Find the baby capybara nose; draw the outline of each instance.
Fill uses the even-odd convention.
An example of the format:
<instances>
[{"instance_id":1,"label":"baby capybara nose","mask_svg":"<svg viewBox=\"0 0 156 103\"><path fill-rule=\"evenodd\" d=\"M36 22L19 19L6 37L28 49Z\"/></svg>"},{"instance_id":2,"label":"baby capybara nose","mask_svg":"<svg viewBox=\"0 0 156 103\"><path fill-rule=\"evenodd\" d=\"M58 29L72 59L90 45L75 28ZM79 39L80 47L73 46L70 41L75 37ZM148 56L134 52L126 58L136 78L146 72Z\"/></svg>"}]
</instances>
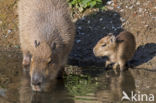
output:
<instances>
[{"instance_id":1,"label":"baby capybara nose","mask_svg":"<svg viewBox=\"0 0 156 103\"><path fill-rule=\"evenodd\" d=\"M32 81L32 85L39 86L41 85L43 81L43 77L41 73L35 72L34 74L33 72L32 79L31 83Z\"/></svg>"}]
</instances>

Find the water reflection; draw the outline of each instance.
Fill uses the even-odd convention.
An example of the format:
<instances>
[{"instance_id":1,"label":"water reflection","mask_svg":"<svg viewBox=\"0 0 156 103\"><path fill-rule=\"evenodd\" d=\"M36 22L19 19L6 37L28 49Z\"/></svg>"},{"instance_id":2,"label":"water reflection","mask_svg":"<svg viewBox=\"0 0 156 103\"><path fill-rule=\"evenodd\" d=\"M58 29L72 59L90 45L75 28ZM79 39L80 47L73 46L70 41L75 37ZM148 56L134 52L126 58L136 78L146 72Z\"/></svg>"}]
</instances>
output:
<instances>
[{"instance_id":1,"label":"water reflection","mask_svg":"<svg viewBox=\"0 0 156 103\"><path fill-rule=\"evenodd\" d=\"M82 68L70 66L68 66L69 73L66 74L68 74L64 79L56 81L51 82L50 85L51 85L48 92L41 93L37 93L33 92L30 86L30 80L28 72L23 72L22 70L21 61L22 59L20 54L15 55L14 53L9 53L9 55L6 53L0 53L0 103L121 103L121 99L123 95L122 92L124 91L130 96L132 90L135 94L136 93L145 94L154 94L156 97L156 79L155 72L148 71L141 69L129 69L129 70L118 75L116 75L112 70L106 71L102 68L94 68L96 67L88 68ZM70 67L73 71L77 68L78 68L78 72L75 73L70 71Z\"/></svg>"},{"instance_id":2,"label":"water reflection","mask_svg":"<svg viewBox=\"0 0 156 103\"><path fill-rule=\"evenodd\" d=\"M72 101L72 96L69 95L67 90L66 89L64 85L64 81L63 80L53 81L50 83L51 87L48 92L36 93L38 92L33 92L30 85L30 81L29 74L28 72L24 72L23 75L22 79L21 80L21 87L19 91L20 99L20 103L74 103L73 99Z\"/></svg>"},{"instance_id":3,"label":"water reflection","mask_svg":"<svg viewBox=\"0 0 156 103\"><path fill-rule=\"evenodd\" d=\"M100 79L101 77L101 84L104 84L108 86L105 88L103 88L99 87L99 89L96 93L96 95L98 99L99 102L101 103L105 102L110 103L114 102L112 103L119 101L117 102L121 102L121 99L123 95L122 92L124 91L130 96L131 91L135 91L136 87L135 89L135 82L134 78L131 73L130 71L126 71L126 72L121 73L118 75L113 74L113 72L110 72L105 75L101 76ZM107 80L104 81L102 80L102 78Z\"/></svg>"}]
</instances>

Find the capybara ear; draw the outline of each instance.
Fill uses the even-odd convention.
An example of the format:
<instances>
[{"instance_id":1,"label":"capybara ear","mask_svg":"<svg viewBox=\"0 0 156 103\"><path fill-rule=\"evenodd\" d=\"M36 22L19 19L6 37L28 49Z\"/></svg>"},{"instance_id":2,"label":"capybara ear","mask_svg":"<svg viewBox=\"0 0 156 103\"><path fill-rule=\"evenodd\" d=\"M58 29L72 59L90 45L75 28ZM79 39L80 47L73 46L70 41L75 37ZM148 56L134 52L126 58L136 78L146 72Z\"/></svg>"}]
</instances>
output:
<instances>
[{"instance_id":1,"label":"capybara ear","mask_svg":"<svg viewBox=\"0 0 156 103\"><path fill-rule=\"evenodd\" d=\"M36 41L38 40L35 40L34 43L35 47L37 48L40 44L41 43Z\"/></svg>"},{"instance_id":2,"label":"capybara ear","mask_svg":"<svg viewBox=\"0 0 156 103\"><path fill-rule=\"evenodd\" d=\"M56 48L56 43L54 41L51 45L52 50L55 50Z\"/></svg>"},{"instance_id":3,"label":"capybara ear","mask_svg":"<svg viewBox=\"0 0 156 103\"><path fill-rule=\"evenodd\" d=\"M110 40L112 43L116 42L116 38L113 34Z\"/></svg>"}]
</instances>

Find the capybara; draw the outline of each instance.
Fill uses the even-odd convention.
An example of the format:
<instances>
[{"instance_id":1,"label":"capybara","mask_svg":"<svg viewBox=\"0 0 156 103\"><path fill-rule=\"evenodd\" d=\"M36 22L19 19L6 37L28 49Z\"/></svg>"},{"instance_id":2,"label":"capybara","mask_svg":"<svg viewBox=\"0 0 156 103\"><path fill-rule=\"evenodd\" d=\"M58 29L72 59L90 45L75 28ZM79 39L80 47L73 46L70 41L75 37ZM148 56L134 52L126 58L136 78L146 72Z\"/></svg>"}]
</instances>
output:
<instances>
[{"instance_id":1,"label":"capybara","mask_svg":"<svg viewBox=\"0 0 156 103\"><path fill-rule=\"evenodd\" d=\"M68 6L66 0L19 0L18 4L19 24L19 35L20 39L21 49L23 53L23 65L25 66L29 66L30 64L30 73L32 89L35 91L42 91L46 86L46 82L51 81L49 80L55 79L59 71L63 68L66 63L69 54L72 48L74 40L75 34L75 26L72 22L70 16Z\"/></svg>"},{"instance_id":2,"label":"capybara","mask_svg":"<svg viewBox=\"0 0 156 103\"><path fill-rule=\"evenodd\" d=\"M124 31L119 34L120 35L115 36L111 33L108 35L104 37L100 40L98 42L94 48L93 51L96 57L100 57L107 56L108 58L108 60L106 62L106 67L110 64L114 63L113 69L116 70L119 64L120 70L121 71L125 70L126 66L126 63L130 60L131 60L135 52L136 44L135 38L132 33L125 31Z\"/></svg>"}]
</instances>

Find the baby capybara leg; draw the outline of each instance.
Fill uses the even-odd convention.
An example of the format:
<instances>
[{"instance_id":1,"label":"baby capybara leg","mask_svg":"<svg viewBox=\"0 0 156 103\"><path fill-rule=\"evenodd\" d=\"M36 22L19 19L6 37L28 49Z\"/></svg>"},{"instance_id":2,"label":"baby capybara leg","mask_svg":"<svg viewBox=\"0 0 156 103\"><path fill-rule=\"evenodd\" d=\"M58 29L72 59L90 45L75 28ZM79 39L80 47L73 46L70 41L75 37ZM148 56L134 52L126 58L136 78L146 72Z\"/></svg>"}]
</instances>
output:
<instances>
[{"instance_id":1,"label":"baby capybara leg","mask_svg":"<svg viewBox=\"0 0 156 103\"><path fill-rule=\"evenodd\" d=\"M108 59L105 64L105 67L108 68L111 63Z\"/></svg>"},{"instance_id":2,"label":"baby capybara leg","mask_svg":"<svg viewBox=\"0 0 156 103\"><path fill-rule=\"evenodd\" d=\"M113 66L113 71L116 73L114 74L118 74L118 68L119 64L117 63L116 62Z\"/></svg>"}]
</instances>

